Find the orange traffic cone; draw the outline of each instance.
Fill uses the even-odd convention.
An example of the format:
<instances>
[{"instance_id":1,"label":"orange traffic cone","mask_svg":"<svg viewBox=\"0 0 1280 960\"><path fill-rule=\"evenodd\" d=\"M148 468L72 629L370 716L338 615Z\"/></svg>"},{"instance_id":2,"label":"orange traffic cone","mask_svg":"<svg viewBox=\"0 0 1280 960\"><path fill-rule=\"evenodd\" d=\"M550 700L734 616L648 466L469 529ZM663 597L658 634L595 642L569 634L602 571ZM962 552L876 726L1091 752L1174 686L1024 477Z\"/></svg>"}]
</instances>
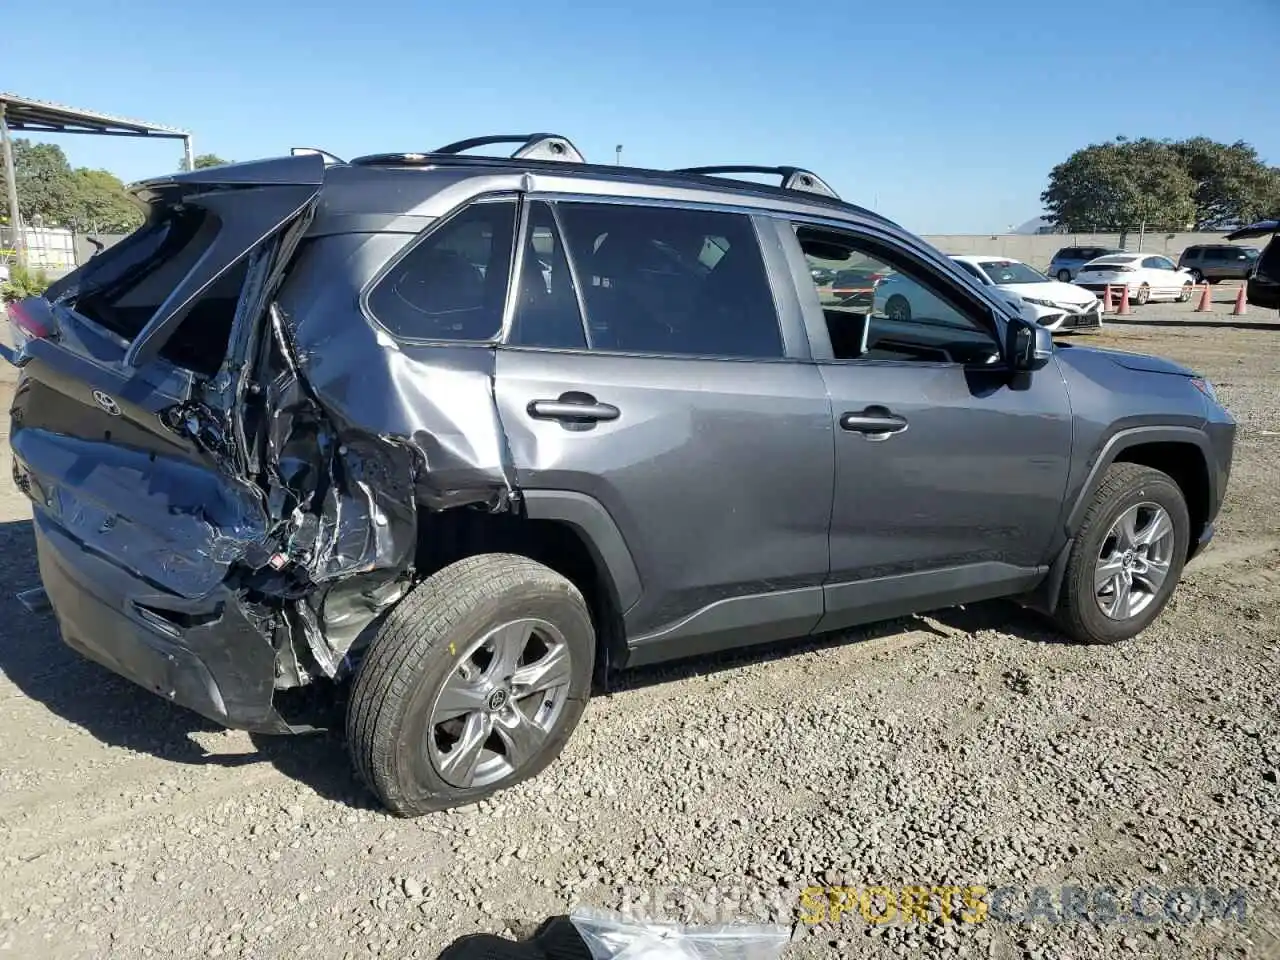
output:
<instances>
[{"instance_id":1,"label":"orange traffic cone","mask_svg":"<svg viewBox=\"0 0 1280 960\"><path fill-rule=\"evenodd\" d=\"M1122 316L1131 314L1131 309L1128 291L1128 285L1126 284L1121 287L1121 298L1117 314Z\"/></svg>"},{"instance_id":2,"label":"orange traffic cone","mask_svg":"<svg viewBox=\"0 0 1280 960\"><path fill-rule=\"evenodd\" d=\"M1104 297L1102 307L1102 312L1108 314L1114 312L1115 307L1112 297L1112 289L1109 283L1105 287Z\"/></svg>"},{"instance_id":3,"label":"orange traffic cone","mask_svg":"<svg viewBox=\"0 0 1280 960\"><path fill-rule=\"evenodd\" d=\"M1241 316L1246 314L1247 310L1247 302L1246 295L1247 281L1241 283L1232 314L1234 316Z\"/></svg>"},{"instance_id":4,"label":"orange traffic cone","mask_svg":"<svg viewBox=\"0 0 1280 960\"><path fill-rule=\"evenodd\" d=\"M1210 289L1210 285L1206 283L1201 286L1201 295L1198 303L1194 312L1212 312L1212 305Z\"/></svg>"}]
</instances>

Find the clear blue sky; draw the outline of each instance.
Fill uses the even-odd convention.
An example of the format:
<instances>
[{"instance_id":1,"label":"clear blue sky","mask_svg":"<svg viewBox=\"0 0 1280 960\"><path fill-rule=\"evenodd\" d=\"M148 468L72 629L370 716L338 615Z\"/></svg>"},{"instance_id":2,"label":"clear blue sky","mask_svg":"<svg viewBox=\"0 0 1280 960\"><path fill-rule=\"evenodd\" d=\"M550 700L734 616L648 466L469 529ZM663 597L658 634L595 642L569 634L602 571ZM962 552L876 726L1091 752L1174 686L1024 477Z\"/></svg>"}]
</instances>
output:
<instances>
[{"instance_id":1,"label":"clear blue sky","mask_svg":"<svg viewBox=\"0 0 1280 960\"><path fill-rule=\"evenodd\" d=\"M0 21L0 89L192 130L197 151L243 160L314 144L345 157L373 151L424 149L469 135L542 129L567 134L591 158L612 162L615 143L624 144L623 162L657 167L727 162L792 163L813 168L852 201L870 205L918 232L996 232L1035 216L1048 170L1079 146L1121 135L1250 141L1272 164L1280 164L1280 99L1275 70L1280 48L1280 0L1235 0L1226 19L1215 0L982 0L847 0L825 3L658 0L636 3L488 0L325 0L196 2L56 0L48 4L10 2ZM108 168L128 181L174 168L180 144L67 135L57 138L73 164Z\"/></svg>"}]
</instances>

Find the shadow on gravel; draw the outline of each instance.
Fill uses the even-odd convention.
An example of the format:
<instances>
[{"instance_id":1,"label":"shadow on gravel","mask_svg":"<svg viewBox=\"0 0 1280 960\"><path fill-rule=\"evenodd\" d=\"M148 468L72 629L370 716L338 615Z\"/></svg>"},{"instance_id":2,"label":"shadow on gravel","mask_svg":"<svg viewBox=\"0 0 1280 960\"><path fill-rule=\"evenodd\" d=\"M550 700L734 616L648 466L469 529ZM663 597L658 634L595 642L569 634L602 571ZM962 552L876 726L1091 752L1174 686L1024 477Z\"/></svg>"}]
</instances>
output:
<instances>
[{"instance_id":1,"label":"shadow on gravel","mask_svg":"<svg viewBox=\"0 0 1280 960\"><path fill-rule=\"evenodd\" d=\"M334 697L330 689L292 691L277 695L277 706L294 723L304 722L324 729L314 734L295 736L250 735L254 752L211 755L191 734L222 731L218 725L165 701L83 657L61 644L53 616L31 614L15 599L18 592L39 585L30 521L0 522L0 671L28 697L108 745L142 752L173 763L233 767L269 762L286 776L305 784L327 799L353 807L376 809L378 804L353 775L342 739L346 686ZM963 642L969 633L991 628L1035 642L1065 642L1046 620L1011 603L996 601L871 624L860 628L731 651L625 671L611 678L608 691L615 692L716 673L731 668L922 630L938 635L940 641Z\"/></svg>"},{"instance_id":2,"label":"shadow on gravel","mask_svg":"<svg viewBox=\"0 0 1280 960\"><path fill-rule=\"evenodd\" d=\"M306 784L327 798L352 806L373 808L374 801L355 778L348 763L341 735L343 705L304 695L288 697L290 713L318 726L333 725L332 731L300 736L250 735L255 752L222 754L209 753L190 734L220 732L223 728L192 712L176 706L88 660L61 643L53 615L30 614L17 600L15 594L39 585L31 521L0 522L0 672L24 694L107 745L142 752L173 763L235 767L269 762L287 776Z\"/></svg>"}]
</instances>

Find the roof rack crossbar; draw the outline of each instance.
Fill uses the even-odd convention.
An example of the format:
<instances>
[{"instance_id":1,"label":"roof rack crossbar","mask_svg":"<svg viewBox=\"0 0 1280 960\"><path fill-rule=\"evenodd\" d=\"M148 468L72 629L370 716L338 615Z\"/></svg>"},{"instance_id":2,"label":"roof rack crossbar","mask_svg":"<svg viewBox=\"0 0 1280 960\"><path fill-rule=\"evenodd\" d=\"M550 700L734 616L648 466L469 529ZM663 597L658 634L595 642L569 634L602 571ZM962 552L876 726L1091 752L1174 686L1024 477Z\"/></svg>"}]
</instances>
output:
<instances>
[{"instance_id":1,"label":"roof rack crossbar","mask_svg":"<svg viewBox=\"0 0 1280 960\"><path fill-rule=\"evenodd\" d=\"M586 163L583 155L567 138L557 134L544 133L480 136L457 141L433 150L432 154L456 154L479 147L495 144L520 144L510 156L514 159L549 160L576 163Z\"/></svg>"},{"instance_id":2,"label":"roof rack crossbar","mask_svg":"<svg viewBox=\"0 0 1280 960\"><path fill-rule=\"evenodd\" d=\"M839 195L822 179L810 171L790 166L722 165L682 168L675 170L676 173L710 176L740 174L772 174L781 177L781 186L785 189L812 193L839 199Z\"/></svg>"}]
</instances>

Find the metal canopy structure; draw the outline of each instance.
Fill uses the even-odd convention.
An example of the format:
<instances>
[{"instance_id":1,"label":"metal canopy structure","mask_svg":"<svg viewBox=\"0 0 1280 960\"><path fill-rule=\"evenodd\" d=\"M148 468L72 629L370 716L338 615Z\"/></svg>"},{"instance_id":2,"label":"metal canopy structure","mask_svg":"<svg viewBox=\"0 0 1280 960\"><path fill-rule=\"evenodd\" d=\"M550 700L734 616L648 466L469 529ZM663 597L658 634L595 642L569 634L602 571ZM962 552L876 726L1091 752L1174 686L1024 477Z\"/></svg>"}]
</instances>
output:
<instances>
[{"instance_id":1,"label":"metal canopy structure","mask_svg":"<svg viewBox=\"0 0 1280 960\"><path fill-rule=\"evenodd\" d=\"M184 145L184 165L187 170L193 169L192 134L180 129L92 111L81 110L68 106L0 92L0 134L6 178L6 187L10 219L19 259L24 257L22 220L17 200L16 180L10 130L37 134L77 134L182 140Z\"/></svg>"}]
</instances>

